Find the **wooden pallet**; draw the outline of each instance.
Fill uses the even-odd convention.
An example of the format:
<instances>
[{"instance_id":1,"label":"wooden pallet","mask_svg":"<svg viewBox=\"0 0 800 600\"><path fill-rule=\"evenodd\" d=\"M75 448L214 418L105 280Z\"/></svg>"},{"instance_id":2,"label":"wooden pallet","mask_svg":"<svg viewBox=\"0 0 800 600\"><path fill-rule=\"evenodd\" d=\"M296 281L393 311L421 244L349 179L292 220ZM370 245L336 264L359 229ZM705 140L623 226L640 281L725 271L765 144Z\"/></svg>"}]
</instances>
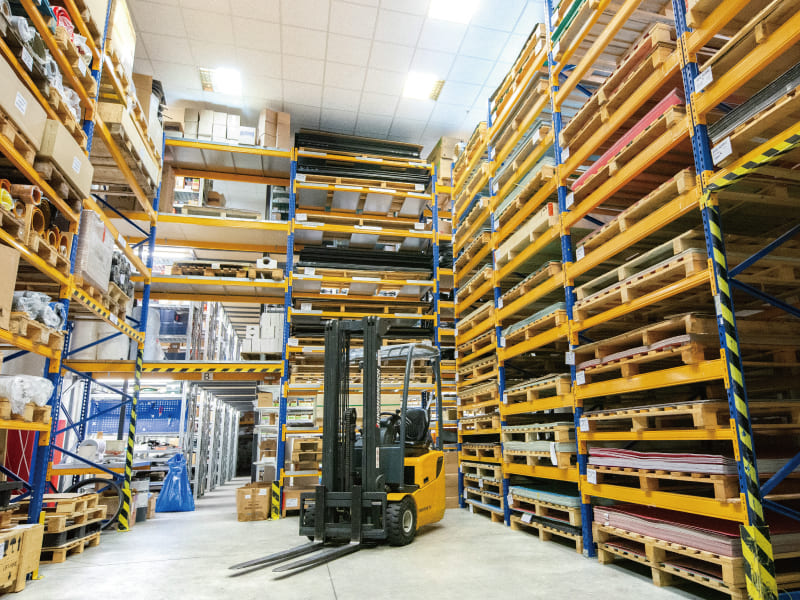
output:
<instances>
[{"instance_id":1,"label":"wooden pallet","mask_svg":"<svg viewBox=\"0 0 800 600\"><path fill-rule=\"evenodd\" d=\"M23 243L26 243L27 237L27 229L25 219L19 217L12 211L0 205L0 229L4 230L13 237L19 240Z\"/></svg>"},{"instance_id":2,"label":"wooden pallet","mask_svg":"<svg viewBox=\"0 0 800 600\"><path fill-rule=\"evenodd\" d=\"M462 153L459 155L454 164L452 174L453 181L460 187L461 179L465 176L468 165L472 163L478 150L484 145L482 143L485 138L487 131L487 123L482 121L476 125Z\"/></svg>"},{"instance_id":3,"label":"wooden pallet","mask_svg":"<svg viewBox=\"0 0 800 600\"><path fill-rule=\"evenodd\" d=\"M468 175L463 184L459 187L455 202L456 210L459 211L461 207L469 205L472 199L480 193L486 188L492 168L492 163L486 160L481 160ZM465 228L463 224L459 224L459 228L463 231Z\"/></svg>"},{"instance_id":4,"label":"wooden pallet","mask_svg":"<svg viewBox=\"0 0 800 600\"><path fill-rule=\"evenodd\" d=\"M223 207L195 206L188 205L184 205L178 208L179 214L190 216L201 216L218 218L223 219L231 219L260 220L262 214L257 211L246 210Z\"/></svg>"},{"instance_id":5,"label":"wooden pallet","mask_svg":"<svg viewBox=\"0 0 800 600\"><path fill-rule=\"evenodd\" d=\"M496 381L489 381L466 387L460 386L458 392L458 400L461 406L466 406L485 402L493 400L497 400L498 389L498 385Z\"/></svg>"},{"instance_id":6,"label":"wooden pallet","mask_svg":"<svg viewBox=\"0 0 800 600\"><path fill-rule=\"evenodd\" d=\"M461 448L461 460L488 462L501 462L502 458L501 446L498 444L484 443L464 443Z\"/></svg>"},{"instance_id":7,"label":"wooden pallet","mask_svg":"<svg viewBox=\"0 0 800 600\"><path fill-rule=\"evenodd\" d=\"M37 158L34 163L34 169L64 201L69 203L74 208L78 206L83 200L83 194L71 185L61 172L59 167L53 162L49 160Z\"/></svg>"},{"instance_id":8,"label":"wooden pallet","mask_svg":"<svg viewBox=\"0 0 800 600\"><path fill-rule=\"evenodd\" d=\"M519 531L529 531L533 530L537 531L539 536L542 541L553 541L553 537L570 540L575 544L576 553L582 554L583 550L583 540L582 536L571 533L553 526L531 520L530 517L511 515L510 520L510 526L512 530Z\"/></svg>"},{"instance_id":9,"label":"wooden pallet","mask_svg":"<svg viewBox=\"0 0 800 600\"><path fill-rule=\"evenodd\" d=\"M500 428L501 419L499 413L494 413L487 415L482 415L471 417L462 418L459 422L459 432L464 435L473 434L493 433Z\"/></svg>"},{"instance_id":10,"label":"wooden pallet","mask_svg":"<svg viewBox=\"0 0 800 600\"><path fill-rule=\"evenodd\" d=\"M491 301L487 301L466 315L459 318L457 325L457 329L459 333L465 332L473 328L480 323L489 320L493 319L493 313L494 303Z\"/></svg>"},{"instance_id":11,"label":"wooden pallet","mask_svg":"<svg viewBox=\"0 0 800 600\"><path fill-rule=\"evenodd\" d=\"M468 487L464 487L464 496L465 500L468 504L477 503L489 510L497 511L501 513L504 509L504 500L502 493L492 492L487 489Z\"/></svg>"},{"instance_id":12,"label":"wooden pallet","mask_svg":"<svg viewBox=\"0 0 800 600\"><path fill-rule=\"evenodd\" d=\"M503 483L502 480L489 479L470 475L464 475L464 487L478 491L486 491L498 495L502 494Z\"/></svg>"},{"instance_id":13,"label":"wooden pallet","mask_svg":"<svg viewBox=\"0 0 800 600\"><path fill-rule=\"evenodd\" d=\"M457 348L460 360L471 360L492 351L496 346L496 333L493 328L488 331L459 344Z\"/></svg>"},{"instance_id":14,"label":"wooden pallet","mask_svg":"<svg viewBox=\"0 0 800 600\"><path fill-rule=\"evenodd\" d=\"M563 521L568 523L574 527L582 527L581 507L567 506L541 500L532 499L512 491L509 495L510 499L510 509L518 511L531 513L540 517Z\"/></svg>"},{"instance_id":15,"label":"wooden pallet","mask_svg":"<svg viewBox=\"0 0 800 600\"><path fill-rule=\"evenodd\" d=\"M686 110L684 106L672 106L650 124L626 146L624 147L605 164L584 181L579 187L572 186L575 193L575 202L578 203L604 184L629 162L638 155L646 151L648 147L663 135L670 133L675 138L679 137L680 129L686 122Z\"/></svg>"},{"instance_id":16,"label":"wooden pallet","mask_svg":"<svg viewBox=\"0 0 800 600\"><path fill-rule=\"evenodd\" d=\"M502 481L503 477L502 471L502 467L498 465L476 463L465 461L460 461L460 467L462 474L466 477L468 476L477 479L485 479L498 481Z\"/></svg>"},{"instance_id":17,"label":"wooden pallet","mask_svg":"<svg viewBox=\"0 0 800 600\"><path fill-rule=\"evenodd\" d=\"M497 375L498 364L496 356L484 358L459 366L457 372L461 381L466 384L471 384L490 379Z\"/></svg>"},{"instance_id":18,"label":"wooden pallet","mask_svg":"<svg viewBox=\"0 0 800 600\"><path fill-rule=\"evenodd\" d=\"M504 426L501 435L501 440L503 443L512 442L534 442L539 441L570 442L575 440L575 429L573 425L569 425L554 423L538 423L525 426L513 426L509 428Z\"/></svg>"},{"instance_id":19,"label":"wooden pallet","mask_svg":"<svg viewBox=\"0 0 800 600\"><path fill-rule=\"evenodd\" d=\"M125 163L133 174L136 182L148 198L153 198L158 184L157 179L147 171L145 161L152 160L148 157L142 157L136 145L129 137L123 126L119 123L110 122L106 125ZM115 159L102 141L102 138L97 138L97 148L93 148L91 161L94 168L93 185L106 186L117 186L128 190L131 195L133 194L128 181L121 171Z\"/></svg>"},{"instance_id":20,"label":"wooden pallet","mask_svg":"<svg viewBox=\"0 0 800 600\"><path fill-rule=\"evenodd\" d=\"M694 170L690 168L682 171L656 189L645 197L635 203L600 228L593 231L578 243L579 255L585 255L605 244L617 236L623 233L667 203L681 195L694 190L696 183Z\"/></svg>"},{"instance_id":21,"label":"wooden pallet","mask_svg":"<svg viewBox=\"0 0 800 600\"><path fill-rule=\"evenodd\" d=\"M558 225L560 216L557 203L548 202L528 220L495 251L495 260L499 268L509 262L522 251L537 240L541 235L554 226Z\"/></svg>"},{"instance_id":22,"label":"wooden pallet","mask_svg":"<svg viewBox=\"0 0 800 600\"><path fill-rule=\"evenodd\" d=\"M549 124L540 122L536 132L523 142L521 146L509 149L514 156L506 159L498 173L493 179L493 192L496 193L507 185L511 181L521 177L526 171L525 165L529 158L537 154L541 156L546 149L541 146L550 138L551 128ZM547 89L547 84L541 80L540 86L526 99L526 103L531 103L531 109L535 108L534 100L546 103L549 99L547 93L541 94L539 89ZM515 127L521 128L527 123L527 117L523 120L512 119L503 133L503 138L510 140L518 131ZM504 145L496 147L496 154L500 156L504 155L506 149ZM536 126L536 121L532 124Z\"/></svg>"},{"instance_id":23,"label":"wooden pallet","mask_svg":"<svg viewBox=\"0 0 800 600\"><path fill-rule=\"evenodd\" d=\"M548 261L537 270L526 277L501 296L502 306L505 306L530 294L540 285L553 277L561 274L562 270L562 263L559 261Z\"/></svg>"},{"instance_id":24,"label":"wooden pallet","mask_svg":"<svg viewBox=\"0 0 800 600\"><path fill-rule=\"evenodd\" d=\"M486 197L479 197L472 206L459 225L459 230L463 232L471 231L474 226L481 225L487 228L490 216L488 210L486 210L489 206L489 199ZM454 252L459 252L466 243L469 238L464 237L459 235L457 240L455 240L453 247Z\"/></svg>"},{"instance_id":25,"label":"wooden pallet","mask_svg":"<svg viewBox=\"0 0 800 600\"><path fill-rule=\"evenodd\" d=\"M76 7L78 10L80 15L87 27L92 39L97 47L100 48L103 35L103 29L101 29L100 24L105 22L105 14L96 15L92 15L89 7L84 0L74 0Z\"/></svg>"},{"instance_id":26,"label":"wooden pallet","mask_svg":"<svg viewBox=\"0 0 800 600\"><path fill-rule=\"evenodd\" d=\"M519 91L524 82L528 66L545 47L546 35L544 24L538 24L533 30L503 81L490 98L490 108L494 117L491 121L496 122L496 117L511 100L517 91Z\"/></svg>"},{"instance_id":27,"label":"wooden pallet","mask_svg":"<svg viewBox=\"0 0 800 600\"><path fill-rule=\"evenodd\" d=\"M28 235L27 244L28 248L35 254L42 258L48 264L60 272L68 276L70 272L70 266L69 251L66 255L56 248L51 245L37 233L31 230Z\"/></svg>"},{"instance_id":28,"label":"wooden pallet","mask_svg":"<svg viewBox=\"0 0 800 600\"><path fill-rule=\"evenodd\" d=\"M69 63L75 77L79 80L87 94L90 98L94 98L97 94L97 84L92 76L91 69L80 56L78 51L73 42L70 34L64 27L56 26L55 35L56 44L65 56Z\"/></svg>"},{"instance_id":29,"label":"wooden pallet","mask_svg":"<svg viewBox=\"0 0 800 600\"><path fill-rule=\"evenodd\" d=\"M577 149L587 142L598 129L609 120L611 116L625 100L629 98L653 73L657 72L675 50L676 45L672 38L674 28L661 24L656 24L638 44L634 45L618 67L574 117L572 117L562 131L559 139L564 148Z\"/></svg>"},{"instance_id":30,"label":"wooden pallet","mask_svg":"<svg viewBox=\"0 0 800 600\"><path fill-rule=\"evenodd\" d=\"M577 450L574 452L552 451L514 450L504 449L503 455L503 459L506 464L533 466L549 466L561 469L567 469L575 466Z\"/></svg>"},{"instance_id":31,"label":"wooden pallet","mask_svg":"<svg viewBox=\"0 0 800 600\"><path fill-rule=\"evenodd\" d=\"M105 102L109 101L127 105L131 97L135 98L131 78L123 65L117 51L112 44L106 44L106 53L111 64L111 71L115 74L120 86L122 93L121 97L115 87L112 83L108 68L104 68L100 86L101 92L101 100Z\"/></svg>"},{"instance_id":32,"label":"wooden pallet","mask_svg":"<svg viewBox=\"0 0 800 600\"><path fill-rule=\"evenodd\" d=\"M595 522L593 526L593 537L597 543L598 559L601 564L611 564L617 557L635 561L650 567L654 585L665 586L674 584L676 576L730 595L736 600L746 600L748 596L745 585L743 557L728 557L665 541ZM705 569L711 568L718 573L718 577L703 575L699 569L680 568L670 564L670 560L688 558L699 563L705 563Z\"/></svg>"},{"instance_id":33,"label":"wooden pallet","mask_svg":"<svg viewBox=\"0 0 800 600\"><path fill-rule=\"evenodd\" d=\"M462 287L458 288L457 295L458 304L464 303L465 299L479 290L488 281L492 281L492 266L489 264L485 264L483 268L466 283ZM464 307L469 309L469 306Z\"/></svg>"},{"instance_id":34,"label":"wooden pallet","mask_svg":"<svg viewBox=\"0 0 800 600\"><path fill-rule=\"evenodd\" d=\"M502 335L505 339L505 347L509 347L533 338L540 334L565 324L568 320L566 310L562 309L557 309L534 321L525 324L525 325Z\"/></svg>"},{"instance_id":35,"label":"wooden pallet","mask_svg":"<svg viewBox=\"0 0 800 600\"><path fill-rule=\"evenodd\" d=\"M575 304L575 320L582 320L613 307L630 302L651 292L667 286L708 268L708 260L704 249L688 249L673 257L641 271L621 280L616 284L586 296L586 288L578 295L580 299ZM624 271L615 270L610 273L622 275Z\"/></svg>"},{"instance_id":36,"label":"wooden pallet","mask_svg":"<svg viewBox=\"0 0 800 600\"><path fill-rule=\"evenodd\" d=\"M502 202L498 203L498 209L495 214L496 226L497 230L503 232L508 222L519 213L533 212L537 206L529 205L534 196L544 187L553 183L555 175L555 167L548 164L542 164L535 176L523 184L524 179L516 183L515 190L516 198L505 205L501 207ZM553 186L553 192L547 199L556 200L555 187Z\"/></svg>"},{"instance_id":37,"label":"wooden pallet","mask_svg":"<svg viewBox=\"0 0 800 600\"><path fill-rule=\"evenodd\" d=\"M464 276L468 275L471 271L467 272L463 272L463 268L477 256L485 251L490 244L491 236L490 232L484 231L474 238L464 249L455 261L455 272L456 282L460 281Z\"/></svg>"},{"instance_id":38,"label":"wooden pallet","mask_svg":"<svg viewBox=\"0 0 800 600\"><path fill-rule=\"evenodd\" d=\"M50 328L43 324L29 317L27 313L19 311L12 311L10 317L10 321L9 332L15 335L26 339L35 344L39 344L47 347L54 351L59 351L63 348L64 338L63 332L59 332Z\"/></svg>"},{"instance_id":39,"label":"wooden pallet","mask_svg":"<svg viewBox=\"0 0 800 600\"><path fill-rule=\"evenodd\" d=\"M646 491L654 491L669 492L693 495L703 495L713 490L713 499L724 502L739 498L739 484L737 475L723 475L661 470L638 469L629 467L614 467L590 465L589 469L594 470L598 485L605 483L636 488ZM632 483L630 479L635 479L637 483Z\"/></svg>"},{"instance_id":40,"label":"wooden pallet","mask_svg":"<svg viewBox=\"0 0 800 600\"><path fill-rule=\"evenodd\" d=\"M541 109L549 106L549 78L546 66L536 73L531 75L525 83L525 79L521 79L517 85L525 84L525 89L521 93L516 102L510 108L499 127L493 125L490 143L495 151L495 156L506 156L514 150L508 147L509 142L520 133L523 127L526 127L533 123L535 119L541 115Z\"/></svg>"},{"instance_id":41,"label":"wooden pallet","mask_svg":"<svg viewBox=\"0 0 800 600\"><path fill-rule=\"evenodd\" d=\"M301 183L328 185L356 186L362 188L378 188L388 191L394 191L406 193L423 193L427 185L395 181L386 181L375 179L348 177L334 176L304 173L306 174L298 174L297 181Z\"/></svg>"},{"instance_id":42,"label":"wooden pallet","mask_svg":"<svg viewBox=\"0 0 800 600\"><path fill-rule=\"evenodd\" d=\"M4 111L0 110L0 134L6 138L21 156L26 163L33 164L36 156L36 149L22 133Z\"/></svg>"},{"instance_id":43,"label":"wooden pallet","mask_svg":"<svg viewBox=\"0 0 800 600\"><path fill-rule=\"evenodd\" d=\"M571 377L565 373L557 375L549 375L509 386L505 392L504 402L501 408L502 414L518 414L522 412L532 412L556 408L572 406L571 387Z\"/></svg>"},{"instance_id":44,"label":"wooden pallet","mask_svg":"<svg viewBox=\"0 0 800 600\"><path fill-rule=\"evenodd\" d=\"M47 564L64 562L70 556L81 553L87 548L99 546L100 540L100 531L81 539L70 542L64 546L53 548L42 548L41 563Z\"/></svg>"},{"instance_id":45,"label":"wooden pallet","mask_svg":"<svg viewBox=\"0 0 800 600\"><path fill-rule=\"evenodd\" d=\"M502 512L494 508L489 508L484 505L478 500L470 498L472 499L465 501L468 506L468 509L471 514L476 514L489 517L491 522L503 524L504 522L504 516Z\"/></svg>"}]
</instances>

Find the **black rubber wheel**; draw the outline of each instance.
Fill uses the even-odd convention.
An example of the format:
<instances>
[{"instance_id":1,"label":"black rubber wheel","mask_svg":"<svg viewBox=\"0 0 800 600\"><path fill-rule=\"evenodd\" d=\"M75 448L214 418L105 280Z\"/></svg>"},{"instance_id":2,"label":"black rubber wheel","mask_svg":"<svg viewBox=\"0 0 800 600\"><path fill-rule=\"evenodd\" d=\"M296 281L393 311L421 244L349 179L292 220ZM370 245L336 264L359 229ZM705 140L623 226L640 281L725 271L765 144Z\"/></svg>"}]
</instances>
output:
<instances>
[{"instance_id":1,"label":"black rubber wheel","mask_svg":"<svg viewBox=\"0 0 800 600\"><path fill-rule=\"evenodd\" d=\"M102 529L106 529L116 522L122 507L123 501L123 494L121 486L114 480L96 477L92 477L80 481L66 489L65 493L99 493L103 498L102 504L108 506L107 510L106 519L102 521Z\"/></svg>"},{"instance_id":2,"label":"black rubber wheel","mask_svg":"<svg viewBox=\"0 0 800 600\"><path fill-rule=\"evenodd\" d=\"M312 506L305 509L303 513L303 519L304 517L303 526L306 527L315 527L315 507ZM309 535L306 537L311 541L315 541L315 536Z\"/></svg>"},{"instance_id":3,"label":"black rubber wheel","mask_svg":"<svg viewBox=\"0 0 800 600\"><path fill-rule=\"evenodd\" d=\"M417 518L416 505L414 499L410 496L406 496L399 502L390 503L387 508L386 518L387 534L387 539L390 545L397 546L403 546L412 542L416 534L417 522Z\"/></svg>"}]
</instances>

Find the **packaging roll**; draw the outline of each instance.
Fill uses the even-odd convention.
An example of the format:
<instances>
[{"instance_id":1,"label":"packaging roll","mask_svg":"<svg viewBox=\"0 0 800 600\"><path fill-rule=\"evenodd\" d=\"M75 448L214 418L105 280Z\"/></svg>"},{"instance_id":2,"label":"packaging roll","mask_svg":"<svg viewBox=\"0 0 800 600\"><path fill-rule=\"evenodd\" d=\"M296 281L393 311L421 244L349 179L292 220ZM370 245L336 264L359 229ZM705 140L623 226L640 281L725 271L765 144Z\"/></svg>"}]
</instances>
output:
<instances>
[{"instance_id":1,"label":"packaging roll","mask_svg":"<svg viewBox=\"0 0 800 600\"><path fill-rule=\"evenodd\" d=\"M11 192L11 183L6 179L0 179L0 189L3 189L8 191Z\"/></svg>"},{"instance_id":2,"label":"packaging roll","mask_svg":"<svg viewBox=\"0 0 800 600\"><path fill-rule=\"evenodd\" d=\"M70 236L65 233L60 233L59 237L58 250L61 255L65 256L69 256L70 246Z\"/></svg>"},{"instance_id":3,"label":"packaging roll","mask_svg":"<svg viewBox=\"0 0 800 600\"><path fill-rule=\"evenodd\" d=\"M24 203L15 201L12 198L13 206L13 212L16 217L22 219L24 218L26 210L26 206ZM5 191L1 192L5 194Z\"/></svg>"},{"instance_id":4,"label":"packaging roll","mask_svg":"<svg viewBox=\"0 0 800 600\"><path fill-rule=\"evenodd\" d=\"M41 189L37 186L33 185L13 184L10 187L10 192L14 198L23 202L37 206L41 205L42 194Z\"/></svg>"},{"instance_id":5,"label":"packaging roll","mask_svg":"<svg viewBox=\"0 0 800 600\"><path fill-rule=\"evenodd\" d=\"M30 221L32 230L42 237L44 237L45 229L45 219L43 214L40 209L35 207L31 207L31 217Z\"/></svg>"},{"instance_id":6,"label":"packaging roll","mask_svg":"<svg viewBox=\"0 0 800 600\"><path fill-rule=\"evenodd\" d=\"M47 231L47 243L51 246L56 247L58 243L59 239L59 233L55 230L52 229Z\"/></svg>"}]
</instances>

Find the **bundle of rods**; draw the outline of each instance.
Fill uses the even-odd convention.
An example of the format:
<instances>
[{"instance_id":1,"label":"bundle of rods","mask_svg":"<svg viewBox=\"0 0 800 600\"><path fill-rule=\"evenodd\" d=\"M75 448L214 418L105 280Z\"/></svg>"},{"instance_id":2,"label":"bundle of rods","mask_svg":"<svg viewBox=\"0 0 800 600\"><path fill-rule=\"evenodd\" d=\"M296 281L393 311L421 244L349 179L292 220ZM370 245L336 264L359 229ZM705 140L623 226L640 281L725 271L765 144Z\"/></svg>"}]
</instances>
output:
<instances>
[{"instance_id":1,"label":"bundle of rods","mask_svg":"<svg viewBox=\"0 0 800 600\"><path fill-rule=\"evenodd\" d=\"M38 186L23 184L14 184L5 179L0 179L0 206L8 211L18 219L25 220L29 227L29 231L37 235L64 256L69 256L71 234L62 231L56 226L49 226L52 221L50 205L42 195L42 191Z\"/></svg>"}]
</instances>

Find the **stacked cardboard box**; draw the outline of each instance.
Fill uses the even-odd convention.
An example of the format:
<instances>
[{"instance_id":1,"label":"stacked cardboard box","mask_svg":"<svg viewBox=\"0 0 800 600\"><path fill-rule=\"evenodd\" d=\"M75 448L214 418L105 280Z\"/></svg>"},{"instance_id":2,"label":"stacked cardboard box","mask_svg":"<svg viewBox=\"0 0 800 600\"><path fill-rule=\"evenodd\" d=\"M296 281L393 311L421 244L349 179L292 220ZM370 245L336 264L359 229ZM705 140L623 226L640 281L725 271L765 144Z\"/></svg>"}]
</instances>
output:
<instances>
[{"instance_id":1,"label":"stacked cardboard box","mask_svg":"<svg viewBox=\"0 0 800 600\"><path fill-rule=\"evenodd\" d=\"M241 115L230 113L205 109L201 110L188 108L183 111L183 120L184 137L204 141L212 141L230 144L237 144L241 143L252 144L254 137L254 128L241 127Z\"/></svg>"},{"instance_id":2,"label":"stacked cardboard box","mask_svg":"<svg viewBox=\"0 0 800 600\"><path fill-rule=\"evenodd\" d=\"M256 129L257 145L264 147L277 148L287 150L291 148L291 136L290 115L287 113L274 111L269 109L263 109L260 114L258 124Z\"/></svg>"},{"instance_id":3,"label":"stacked cardboard box","mask_svg":"<svg viewBox=\"0 0 800 600\"><path fill-rule=\"evenodd\" d=\"M282 351L283 343L283 311L279 308L278 310L262 313L259 325L251 325L246 327L246 336L242 343L241 353L278 353Z\"/></svg>"},{"instance_id":4,"label":"stacked cardboard box","mask_svg":"<svg viewBox=\"0 0 800 600\"><path fill-rule=\"evenodd\" d=\"M137 99L148 123L147 132L148 137L152 140L156 148L156 152L160 157L162 144L163 130L163 126L158 116L159 108L159 101L156 95L153 94L153 77L151 76L133 73L133 80L136 89Z\"/></svg>"},{"instance_id":5,"label":"stacked cardboard box","mask_svg":"<svg viewBox=\"0 0 800 600\"><path fill-rule=\"evenodd\" d=\"M444 451L444 457L446 493L445 504L446 508L459 508L458 478L458 451Z\"/></svg>"},{"instance_id":6,"label":"stacked cardboard box","mask_svg":"<svg viewBox=\"0 0 800 600\"><path fill-rule=\"evenodd\" d=\"M291 436L286 443L286 462L285 471L290 473L301 471L316 471L320 469L322 456L322 437L297 437ZM302 493L312 492L318 480L314 477L306 476L302 477L287 477L284 481L284 493L283 512L300 509L300 497Z\"/></svg>"},{"instance_id":7,"label":"stacked cardboard box","mask_svg":"<svg viewBox=\"0 0 800 600\"><path fill-rule=\"evenodd\" d=\"M238 521L253 521L266 520L269 518L271 501L271 483L267 482L255 482L243 486L237 489L237 496L236 500Z\"/></svg>"},{"instance_id":8,"label":"stacked cardboard box","mask_svg":"<svg viewBox=\"0 0 800 600\"><path fill-rule=\"evenodd\" d=\"M438 181L450 181L453 163L456 157L456 144L462 141L458 138L452 137L442 137L428 156L426 160L437 168L437 173Z\"/></svg>"}]
</instances>

